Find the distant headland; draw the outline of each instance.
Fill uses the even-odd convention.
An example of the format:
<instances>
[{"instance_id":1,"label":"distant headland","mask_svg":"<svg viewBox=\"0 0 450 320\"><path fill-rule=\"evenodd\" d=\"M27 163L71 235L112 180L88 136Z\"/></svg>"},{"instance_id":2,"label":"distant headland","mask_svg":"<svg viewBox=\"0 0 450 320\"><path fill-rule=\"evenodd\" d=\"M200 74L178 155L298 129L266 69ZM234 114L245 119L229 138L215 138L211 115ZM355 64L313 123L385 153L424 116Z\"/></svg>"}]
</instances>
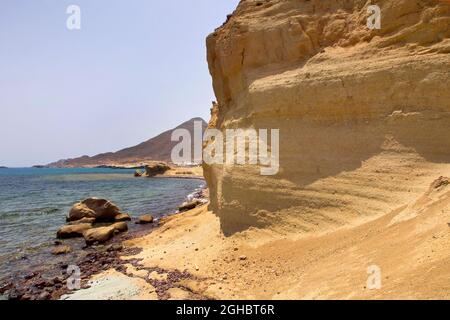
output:
<instances>
[{"instance_id":1,"label":"distant headland","mask_svg":"<svg viewBox=\"0 0 450 320\"><path fill-rule=\"evenodd\" d=\"M170 162L171 158L171 151L178 142L171 141L172 132L177 129L187 129L192 135L194 127L194 121L202 121L203 130L206 130L207 124L202 118L194 118L187 121L175 128L167 131L153 138L138 145L115 152L104 153L92 157L84 156L73 159L66 159L41 166L33 166L36 168L101 168L124 169L143 169L148 163L157 161Z\"/></svg>"}]
</instances>

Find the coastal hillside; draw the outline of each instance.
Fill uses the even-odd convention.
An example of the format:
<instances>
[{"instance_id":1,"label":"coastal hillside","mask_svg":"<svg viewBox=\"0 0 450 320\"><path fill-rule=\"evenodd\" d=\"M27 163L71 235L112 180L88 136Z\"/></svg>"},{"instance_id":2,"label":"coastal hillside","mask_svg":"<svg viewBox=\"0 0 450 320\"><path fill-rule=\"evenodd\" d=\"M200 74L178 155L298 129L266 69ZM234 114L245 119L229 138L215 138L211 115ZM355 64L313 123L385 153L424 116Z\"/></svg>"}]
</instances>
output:
<instances>
[{"instance_id":1,"label":"coastal hillside","mask_svg":"<svg viewBox=\"0 0 450 320\"><path fill-rule=\"evenodd\" d=\"M210 126L223 130L231 128L280 129L280 172L274 176L262 176L257 165L205 165L204 169L211 196L211 209L219 216L223 232L230 234L250 228L271 229L280 233L302 233L333 229L387 213L411 202L428 189L429 184L450 169L450 140L447 133L450 123L450 8L449 2L435 0L382 0L375 2L381 9L381 29L370 29L367 25L369 0L277 0L263 1L243 0L228 21L207 38L209 66L218 103Z\"/></svg>"},{"instance_id":2,"label":"coastal hillside","mask_svg":"<svg viewBox=\"0 0 450 320\"><path fill-rule=\"evenodd\" d=\"M172 142L171 139L172 132L177 129L187 129L193 137L194 127L194 122L199 121L202 123L202 129L205 130L207 125L203 119L199 118L194 118L173 129L167 131L138 145L115 152L105 153L91 157L87 156L83 156L78 158L62 160L49 164L48 167L84 167L107 166L136 165L150 161L161 161L170 162L172 149L179 142Z\"/></svg>"}]
</instances>

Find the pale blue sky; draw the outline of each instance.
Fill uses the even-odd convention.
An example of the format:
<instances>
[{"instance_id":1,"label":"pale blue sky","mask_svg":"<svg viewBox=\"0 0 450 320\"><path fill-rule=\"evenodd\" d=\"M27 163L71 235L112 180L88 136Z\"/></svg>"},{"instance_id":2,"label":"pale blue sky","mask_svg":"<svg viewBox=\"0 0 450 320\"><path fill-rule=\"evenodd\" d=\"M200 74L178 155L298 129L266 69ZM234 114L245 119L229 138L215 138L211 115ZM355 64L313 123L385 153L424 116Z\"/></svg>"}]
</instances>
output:
<instances>
[{"instance_id":1,"label":"pale blue sky","mask_svg":"<svg viewBox=\"0 0 450 320\"><path fill-rule=\"evenodd\" d=\"M0 166L25 166L48 163L60 159L118 150L141 142L188 119L199 116L208 120L210 104L214 97L206 61L205 37L221 24L237 5L237 0L0 0ZM81 31L69 31L66 27L66 9L71 3L81 7Z\"/></svg>"}]
</instances>

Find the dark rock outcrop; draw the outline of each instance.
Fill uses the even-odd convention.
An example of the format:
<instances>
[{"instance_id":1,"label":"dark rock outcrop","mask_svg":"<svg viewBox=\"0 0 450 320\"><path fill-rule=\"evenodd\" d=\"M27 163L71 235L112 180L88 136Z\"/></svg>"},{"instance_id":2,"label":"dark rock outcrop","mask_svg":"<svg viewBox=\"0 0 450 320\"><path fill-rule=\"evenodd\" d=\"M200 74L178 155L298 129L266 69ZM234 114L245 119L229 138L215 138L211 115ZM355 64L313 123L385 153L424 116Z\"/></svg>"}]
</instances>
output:
<instances>
[{"instance_id":1,"label":"dark rock outcrop","mask_svg":"<svg viewBox=\"0 0 450 320\"><path fill-rule=\"evenodd\" d=\"M145 172L146 170L145 176L149 177L153 177L157 175L163 174L167 171L170 170L170 166L169 166L165 163L156 163L158 164L149 165L145 166Z\"/></svg>"}]
</instances>

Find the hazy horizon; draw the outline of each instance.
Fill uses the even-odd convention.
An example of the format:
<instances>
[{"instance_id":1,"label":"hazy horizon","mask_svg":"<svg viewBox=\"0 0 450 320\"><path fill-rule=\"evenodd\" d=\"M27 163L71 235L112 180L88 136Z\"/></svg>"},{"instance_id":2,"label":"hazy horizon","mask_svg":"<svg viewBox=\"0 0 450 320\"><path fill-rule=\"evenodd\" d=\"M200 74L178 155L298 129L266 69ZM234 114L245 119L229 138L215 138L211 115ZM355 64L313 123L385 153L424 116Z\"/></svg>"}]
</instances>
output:
<instances>
[{"instance_id":1,"label":"hazy horizon","mask_svg":"<svg viewBox=\"0 0 450 320\"><path fill-rule=\"evenodd\" d=\"M98 0L59 1L43 0L33 2L21 0L5 0L0 3L0 39L3 49L0 53L0 102L2 117L0 128L0 166L23 167L53 162L62 159L115 151L141 143L192 118L200 117L208 121L211 101L215 100L206 61L205 37L226 20L226 15L235 10L238 0L196 0L181 2L177 0L157 1L134 0L130 2ZM81 30L70 30L65 26L69 16L66 12L68 5L78 5L81 10Z\"/></svg>"}]
</instances>

